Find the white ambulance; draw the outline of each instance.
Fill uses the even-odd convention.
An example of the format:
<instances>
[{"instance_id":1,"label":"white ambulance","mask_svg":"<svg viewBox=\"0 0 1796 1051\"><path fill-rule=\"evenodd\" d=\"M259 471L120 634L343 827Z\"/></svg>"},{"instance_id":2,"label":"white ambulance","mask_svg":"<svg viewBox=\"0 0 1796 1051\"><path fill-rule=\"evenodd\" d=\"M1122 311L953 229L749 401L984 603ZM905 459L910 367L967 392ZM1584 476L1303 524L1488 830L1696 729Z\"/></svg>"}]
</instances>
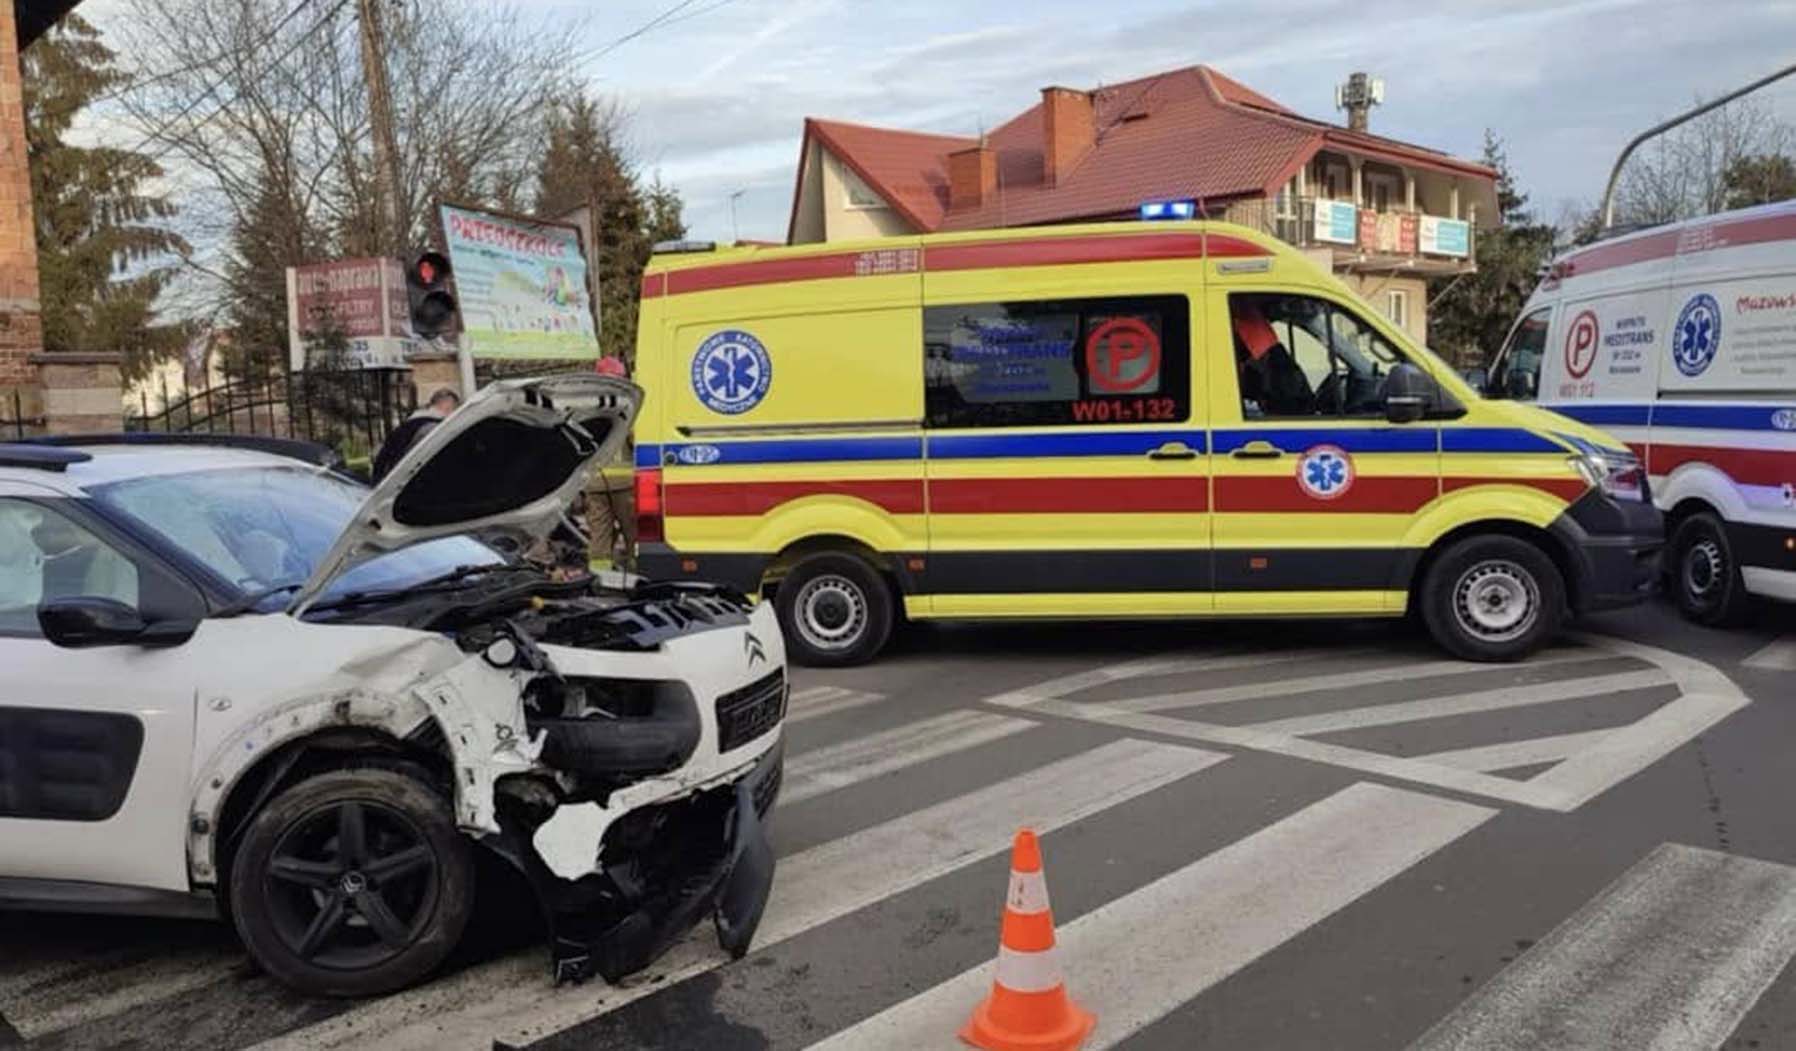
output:
<instances>
[{"instance_id":1,"label":"white ambulance","mask_svg":"<svg viewBox=\"0 0 1796 1051\"><path fill-rule=\"evenodd\" d=\"M1654 499L1667 514L1667 583L1685 614L1700 623L1720 625L1742 619L1755 595L1796 602L1796 200L1632 232L1571 251L1553 261L1499 354L1487 381L1491 395L1536 402L1571 418L1601 427L1630 443L1647 467Z\"/></svg>"}]
</instances>

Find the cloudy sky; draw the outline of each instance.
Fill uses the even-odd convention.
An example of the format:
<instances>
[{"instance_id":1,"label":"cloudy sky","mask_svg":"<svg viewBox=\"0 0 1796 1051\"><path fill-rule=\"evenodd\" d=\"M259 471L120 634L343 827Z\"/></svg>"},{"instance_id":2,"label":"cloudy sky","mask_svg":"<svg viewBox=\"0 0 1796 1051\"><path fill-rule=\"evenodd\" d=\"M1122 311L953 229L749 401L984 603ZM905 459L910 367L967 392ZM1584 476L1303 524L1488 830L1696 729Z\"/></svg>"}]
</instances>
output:
<instances>
[{"instance_id":1,"label":"cloudy sky","mask_svg":"<svg viewBox=\"0 0 1796 1051\"><path fill-rule=\"evenodd\" d=\"M634 113L632 136L641 165L682 189L694 236L731 237L730 195L739 191L736 224L743 238L784 238L802 122L809 115L964 135L998 124L1032 103L1045 84L1089 87L1204 62L1312 117L1334 119L1332 87L1349 72L1363 69L1386 79L1387 103L1371 115L1374 131L1475 158L1486 126L1508 140L1512 167L1545 219L1556 219L1564 204L1595 199L1617 150L1633 133L1688 105L1694 95L1719 93L1796 59L1796 0L1227 0L1197 3L1156 0L689 0L513 0L549 25L575 27L590 55L662 15L664 24L581 65L594 91L621 99ZM1783 119L1796 123L1796 76L1765 96ZM109 0L84 8L104 28Z\"/></svg>"}]
</instances>

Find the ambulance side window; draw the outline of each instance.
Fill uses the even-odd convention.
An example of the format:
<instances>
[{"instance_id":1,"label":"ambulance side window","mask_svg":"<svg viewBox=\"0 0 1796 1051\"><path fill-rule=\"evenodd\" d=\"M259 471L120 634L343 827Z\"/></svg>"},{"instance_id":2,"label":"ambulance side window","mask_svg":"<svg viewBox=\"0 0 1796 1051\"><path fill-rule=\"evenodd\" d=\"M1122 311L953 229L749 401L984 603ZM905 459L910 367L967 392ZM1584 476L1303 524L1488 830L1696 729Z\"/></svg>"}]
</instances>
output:
<instances>
[{"instance_id":1,"label":"ambulance side window","mask_svg":"<svg viewBox=\"0 0 1796 1051\"><path fill-rule=\"evenodd\" d=\"M1242 293L1229 295L1230 317L1244 419L1320 417L1374 417L1384 413L1385 383L1394 367L1407 361L1398 349L1353 313L1325 299L1295 294Z\"/></svg>"},{"instance_id":2,"label":"ambulance side window","mask_svg":"<svg viewBox=\"0 0 1796 1051\"><path fill-rule=\"evenodd\" d=\"M1503 350L1499 352L1498 362L1487 382L1487 389L1491 396L1522 401L1534 401L1538 394L1540 372L1553 308L1549 307L1530 313L1516 326Z\"/></svg>"},{"instance_id":3,"label":"ambulance side window","mask_svg":"<svg viewBox=\"0 0 1796 1051\"><path fill-rule=\"evenodd\" d=\"M1190 417L1189 303L1185 296L1167 295L972 303L924 308L926 419L930 428L969 428L1182 422Z\"/></svg>"}]
</instances>

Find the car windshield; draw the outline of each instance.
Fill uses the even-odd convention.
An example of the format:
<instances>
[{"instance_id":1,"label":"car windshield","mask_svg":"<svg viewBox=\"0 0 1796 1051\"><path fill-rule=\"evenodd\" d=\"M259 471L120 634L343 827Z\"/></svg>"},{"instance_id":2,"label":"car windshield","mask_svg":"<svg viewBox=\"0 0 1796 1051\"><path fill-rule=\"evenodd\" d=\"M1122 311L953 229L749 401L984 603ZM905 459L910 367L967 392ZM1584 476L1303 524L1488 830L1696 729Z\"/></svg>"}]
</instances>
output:
<instances>
[{"instance_id":1,"label":"car windshield","mask_svg":"<svg viewBox=\"0 0 1796 1051\"><path fill-rule=\"evenodd\" d=\"M325 471L285 466L218 469L140 478L97 487L92 494L104 506L148 528L246 595L307 580L369 492L364 486ZM320 597L405 587L469 565L500 564L504 559L491 548L468 536L439 538L376 557L340 575ZM289 595L272 595L257 608L283 608Z\"/></svg>"}]
</instances>

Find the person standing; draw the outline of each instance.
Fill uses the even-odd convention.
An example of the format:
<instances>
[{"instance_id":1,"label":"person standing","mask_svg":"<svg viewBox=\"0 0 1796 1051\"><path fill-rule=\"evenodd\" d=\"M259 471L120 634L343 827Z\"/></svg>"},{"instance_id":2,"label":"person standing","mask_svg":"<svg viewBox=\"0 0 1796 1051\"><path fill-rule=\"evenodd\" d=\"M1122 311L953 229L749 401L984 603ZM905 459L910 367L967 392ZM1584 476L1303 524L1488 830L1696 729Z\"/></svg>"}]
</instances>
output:
<instances>
[{"instance_id":1,"label":"person standing","mask_svg":"<svg viewBox=\"0 0 1796 1051\"><path fill-rule=\"evenodd\" d=\"M428 430L440 422L460 406L460 395L450 388L441 388L433 393L425 405L396 427L388 436L375 456L371 466L371 480L376 485L396 466L410 448L416 444Z\"/></svg>"}]
</instances>

